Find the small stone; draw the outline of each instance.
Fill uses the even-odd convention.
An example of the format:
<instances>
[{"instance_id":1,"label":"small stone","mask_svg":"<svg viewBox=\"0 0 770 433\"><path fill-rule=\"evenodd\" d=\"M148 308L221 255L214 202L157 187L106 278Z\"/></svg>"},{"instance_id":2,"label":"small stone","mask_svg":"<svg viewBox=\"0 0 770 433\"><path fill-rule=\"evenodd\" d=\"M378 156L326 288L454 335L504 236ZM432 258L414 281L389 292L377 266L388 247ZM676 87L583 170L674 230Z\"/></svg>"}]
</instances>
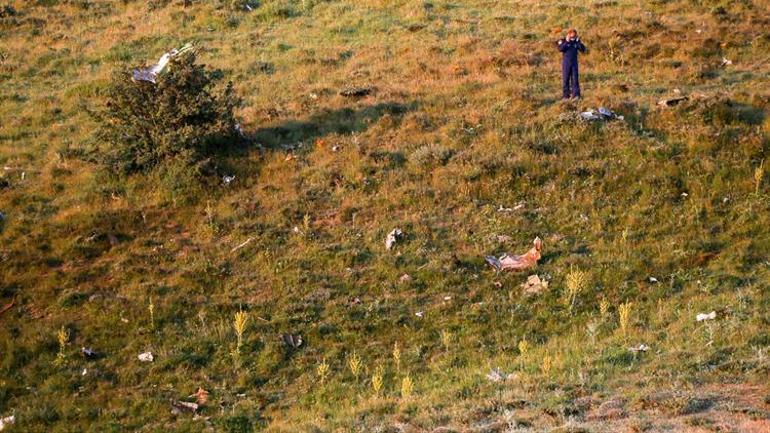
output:
<instances>
[{"instance_id":1,"label":"small stone","mask_svg":"<svg viewBox=\"0 0 770 433\"><path fill-rule=\"evenodd\" d=\"M523 283L521 287L523 288L525 294L529 295L534 294L538 294L544 290L548 288L548 281L542 279L536 274L530 275L525 283Z\"/></svg>"}]
</instances>

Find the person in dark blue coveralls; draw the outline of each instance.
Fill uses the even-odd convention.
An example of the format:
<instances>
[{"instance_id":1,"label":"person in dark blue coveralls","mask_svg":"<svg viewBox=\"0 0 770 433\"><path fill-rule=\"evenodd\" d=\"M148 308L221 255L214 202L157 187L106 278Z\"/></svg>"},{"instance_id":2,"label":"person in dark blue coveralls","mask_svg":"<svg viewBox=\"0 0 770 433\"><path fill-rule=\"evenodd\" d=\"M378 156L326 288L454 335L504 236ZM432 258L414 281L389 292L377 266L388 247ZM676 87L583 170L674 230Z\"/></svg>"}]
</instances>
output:
<instances>
[{"instance_id":1,"label":"person in dark blue coveralls","mask_svg":"<svg viewBox=\"0 0 770 433\"><path fill-rule=\"evenodd\" d=\"M563 99L576 98L581 98L579 82L578 59L578 52L585 52L586 48L580 39L575 29L570 29L567 34L567 37L560 39L557 43L559 51L563 53L562 66L562 75Z\"/></svg>"}]
</instances>

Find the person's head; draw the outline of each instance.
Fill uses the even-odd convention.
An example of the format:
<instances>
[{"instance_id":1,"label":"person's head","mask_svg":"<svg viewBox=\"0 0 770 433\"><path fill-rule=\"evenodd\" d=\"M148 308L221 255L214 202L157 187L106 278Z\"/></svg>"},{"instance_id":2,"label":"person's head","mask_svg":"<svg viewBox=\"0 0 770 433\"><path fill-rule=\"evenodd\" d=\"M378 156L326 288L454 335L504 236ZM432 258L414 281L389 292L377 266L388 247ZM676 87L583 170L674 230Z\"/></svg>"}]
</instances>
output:
<instances>
[{"instance_id":1,"label":"person's head","mask_svg":"<svg viewBox=\"0 0 770 433\"><path fill-rule=\"evenodd\" d=\"M567 39L572 40L577 39L578 35L577 31L573 28L572 28L568 30L567 35Z\"/></svg>"}]
</instances>

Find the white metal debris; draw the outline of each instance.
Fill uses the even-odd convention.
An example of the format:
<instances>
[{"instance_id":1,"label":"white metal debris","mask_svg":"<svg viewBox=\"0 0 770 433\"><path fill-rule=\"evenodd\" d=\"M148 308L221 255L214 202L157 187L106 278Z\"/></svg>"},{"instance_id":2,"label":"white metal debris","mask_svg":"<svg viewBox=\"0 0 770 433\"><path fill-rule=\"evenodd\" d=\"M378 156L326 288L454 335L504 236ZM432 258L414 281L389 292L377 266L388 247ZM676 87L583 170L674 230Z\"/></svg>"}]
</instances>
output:
<instances>
[{"instance_id":1,"label":"white metal debris","mask_svg":"<svg viewBox=\"0 0 770 433\"><path fill-rule=\"evenodd\" d=\"M716 317L716 311L713 311L709 313L700 313L696 315L696 321L701 322L701 321L714 320Z\"/></svg>"},{"instance_id":2,"label":"white metal debris","mask_svg":"<svg viewBox=\"0 0 770 433\"><path fill-rule=\"evenodd\" d=\"M133 70L132 79L135 81L144 81L156 84L158 76L167 66L168 64L173 58L178 56L193 49L193 45L189 43L178 49L173 49L162 56L156 64L147 68L137 69Z\"/></svg>"},{"instance_id":3,"label":"white metal debris","mask_svg":"<svg viewBox=\"0 0 770 433\"><path fill-rule=\"evenodd\" d=\"M397 241L403 237L403 232L398 228L394 228L387 236L385 242L386 249L389 250L393 248Z\"/></svg>"},{"instance_id":4,"label":"white metal debris","mask_svg":"<svg viewBox=\"0 0 770 433\"><path fill-rule=\"evenodd\" d=\"M618 115L612 111L604 107L599 107L598 110L589 109L588 111L580 113L580 117L584 120L590 121L599 120L623 120L625 117Z\"/></svg>"},{"instance_id":5,"label":"white metal debris","mask_svg":"<svg viewBox=\"0 0 770 433\"><path fill-rule=\"evenodd\" d=\"M5 428L6 427L11 425L15 423L15 415L11 415L11 416L0 418L0 431L4 430Z\"/></svg>"},{"instance_id":6,"label":"white metal debris","mask_svg":"<svg viewBox=\"0 0 770 433\"><path fill-rule=\"evenodd\" d=\"M628 350L635 353L642 352L647 352L650 348L650 347L644 344L640 344L637 346L628 348L630 349Z\"/></svg>"},{"instance_id":7,"label":"white metal debris","mask_svg":"<svg viewBox=\"0 0 770 433\"><path fill-rule=\"evenodd\" d=\"M286 345L294 349L299 348L303 343L303 339L301 335L282 334L281 338Z\"/></svg>"},{"instance_id":8,"label":"white metal debris","mask_svg":"<svg viewBox=\"0 0 770 433\"><path fill-rule=\"evenodd\" d=\"M138 355L138 359L143 362L152 362L154 359L154 357L152 353L150 352L145 352Z\"/></svg>"},{"instance_id":9,"label":"white metal debris","mask_svg":"<svg viewBox=\"0 0 770 433\"><path fill-rule=\"evenodd\" d=\"M690 98L686 96L676 96L678 97L666 98L659 100L658 105L662 107L671 107L677 105L682 102L686 101Z\"/></svg>"},{"instance_id":10,"label":"white metal debris","mask_svg":"<svg viewBox=\"0 0 770 433\"><path fill-rule=\"evenodd\" d=\"M516 374L510 373L512 374L507 374L502 371L498 368L492 368L486 376L487 379L493 382L499 382L508 380L514 378Z\"/></svg>"},{"instance_id":11,"label":"white metal debris","mask_svg":"<svg viewBox=\"0 0 770 433\"><path fill-rule=\"evenodd\" d=\"M199 407L198 403L194 403L182 401L172 401L171 406L172 404L172 414L179 414L185 411L195 414Z\"/></svg>"},{"instance_id":12,"label":"white metal debris","mask_svg":"<svg viewBox=\"0 0 770 433\"><path fill-rule=\"evenodd\" d=\"M511 241L512 239L510 236L506 235L498 235L494 238L500 243L506 243Z\"/></svg>"}]
</instances>

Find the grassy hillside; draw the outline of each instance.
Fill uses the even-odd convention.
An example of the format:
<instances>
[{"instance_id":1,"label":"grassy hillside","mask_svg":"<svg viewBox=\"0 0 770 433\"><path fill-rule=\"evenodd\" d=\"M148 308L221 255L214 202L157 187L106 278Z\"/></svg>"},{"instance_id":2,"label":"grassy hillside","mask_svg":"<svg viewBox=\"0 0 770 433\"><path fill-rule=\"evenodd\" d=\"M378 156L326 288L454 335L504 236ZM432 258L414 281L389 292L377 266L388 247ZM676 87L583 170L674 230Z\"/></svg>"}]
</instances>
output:
<instances>
[{"instance_id":1,"label":"grassy hillside","mask_svg":"<svg viewBox=\"0 0 770 433\"><path fill-rule=\"evenodd\" d=\"M15 414L14 432L218 431L322 432L713 431L762 432L770 431L770 185L765 174L770 152L770 5L765 0L543 1L264 0L260 2L31 0L0 2L0 397L0 418ZM244 101L237 113L248 139L216 157L216 181L186 182L163 170L122 178L100 169L91 110L101 106L113 72L156 61L161 54L188 41L199 48L199 61L219 70ZM590 50L581 59L583 101L560 102L559 56L553 40L574 25ZM531 273L498 273L484 263L484 255L526 252L536 235L543 239L543 259ZM185 400L200 387L211 393L198 414L172 413L172 401ZM624 120L591 123L578 120L577 112L601 106L615 110ZM520 286L534 273L548 281L547 290L528 296ZM372 86L370 95L351 99L339 93L350 86ZM691 98L673 108L658 108L658 99L679 95ZM233 321L241 310L247 317L239 349ZM406 234L390 251L384 238L395 227ZM301 335L305 342L296 350L284 344L281 334ZM494 367L508 377L497 382L486 377ZM98 359L82 358L80 347L94 348ZM697 323L695 315L713 311L717 318ZM152 351L154 362L139 362L138 354ZM650 347L645 353L629 351L642 343Z\"/></svg>"}]
</instances>

